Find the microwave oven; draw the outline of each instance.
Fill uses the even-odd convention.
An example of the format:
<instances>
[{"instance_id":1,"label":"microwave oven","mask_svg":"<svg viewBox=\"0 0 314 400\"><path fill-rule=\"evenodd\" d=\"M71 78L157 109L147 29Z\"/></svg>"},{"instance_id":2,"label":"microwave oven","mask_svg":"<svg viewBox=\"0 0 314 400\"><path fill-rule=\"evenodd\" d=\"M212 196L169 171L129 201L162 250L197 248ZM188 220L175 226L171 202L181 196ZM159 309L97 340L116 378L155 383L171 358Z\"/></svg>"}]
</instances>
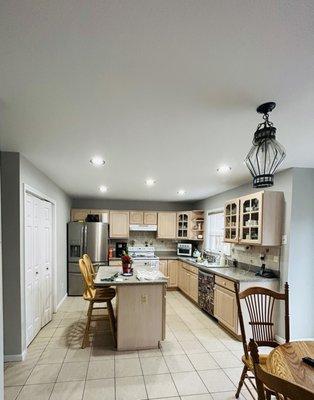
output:
<instances>
[{"instance_id":1,"label":"microwave oven","mask_svg":"<svg viewBox=\"0 0 314 400\"><path fill-rule=\"evenodd\" d=\"M177 246L177 255L180 256L184 256L191 257L192 255L192 244L188 243L178 243Z\"/></svg>"}]
</instances>

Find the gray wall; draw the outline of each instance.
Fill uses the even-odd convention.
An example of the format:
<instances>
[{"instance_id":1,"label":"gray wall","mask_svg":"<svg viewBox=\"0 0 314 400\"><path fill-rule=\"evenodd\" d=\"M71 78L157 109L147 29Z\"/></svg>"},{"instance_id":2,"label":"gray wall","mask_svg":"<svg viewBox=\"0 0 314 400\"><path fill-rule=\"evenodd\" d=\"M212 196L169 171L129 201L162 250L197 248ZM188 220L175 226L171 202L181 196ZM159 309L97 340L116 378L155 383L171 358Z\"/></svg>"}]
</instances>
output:
<instances>
[{"instance_id":1,"label":"gray wall","mask_svg":"<svg viewBox=\"0 0 314 400\"><path fill-rule=\"evenodd\" d=\"M291 298L290 307L292 317L291 334L292 338L314 338L314 298L313 294L314 280L314 265L313 261L314 237L314 169L295 168L293 171L293 185L290 236L289 264L288 279L290 286L290 294Z\"/></svg>"},{"instance_id":2,"label":"gray wall","mask_svg":"<svg viewBox=\"0 0 314 400\"><path fill-rule=\"evenodd\" d=\"M66 295L66 224L69 220L71 204L70 198L52 181L20 154L11 152L1 152L2 178L2 221L3 243L3 272L4 294L4 351L6 355L20 355L25 349L24 321L25 315L24 282L24 245L23 241L24 233L24 183L56 201L57 239L57 303Z\"/></svg>"},{"instance_id":3,"label":"gray wall","mask_svg":"<svg viewBox=\"0 0 314 400\"><path fill-rule=\"evenodd\" d=\"M1 152L1 187L2 201L1 205L2 209L2 246L3 268L3 305L4 309L3 313L4 321L4 350L5 354L21 354L22 350L21 333L21 325L22 315L21 304L20 267L20 205L19 182L20 178L19 157L19 153L13 153Z\"/></svg>"},{"instance_id":4,"label":"gray wall","mask_svg":"<svg viewBox=\"0 0 314 400\"><path fill-rule=\"evenodd\" d=\"M111 199L102 199L80 198L72 198L72 207L75 208L105 209L118 210L132 210L171 211L175 211L190 210L194 209L195 202L173 202L151 201L139 201Z\"/></svg>"},{"instance_id":5,"label":"gray wall","mask_svg":"<svg viewBox=\"0 0 314 400\"><path fill-rule=\"evenodd\" d=\"M2 239L1 222L0 225L0 399L4 399L4 367L3 346L3 289L2 280L3 282L2 275ZM1 220L1 158L0 160L0 222Z\"/></svg>"},{"instance_id":6,"label":"gray wall","mask_svg":"<svg viewBox=\"0 0 314 400\"><path fill-rule=\"evenodd\" d=\"M292 168L276 174L274 186L265 190L283 191L284 195L284 226L283 233L287 235L287 245L281 246L280 272L280 287L282 291L284 283L288 280L290 288L291 338L314 338L314 320L313 316L314 300L313 292L314 274L313 260L314 236L314 169ZM219 194L200 201L195 204L196 208L204 208L204 210L212 210L222 208L227 200L258 191L250 183L246 184ZM283 311L281 307L278 331L279 336L284 337L284 328Z\"/></svg>"},{"instance_id":7,"label":"gray wall","mask_svg":"<svg viewBox=\"0 0 314 400\"><path fill-rule=\"evenodd\" d=\"M52 199L57 203L56 207L57 239L57 301L58 304L66 294L67 284L66 266L67 258L67 225L66 225L70 218L71 200L62 189L61 189L51 180L39 170L31 163L25 157L21 156L20 161L20 192L23 197L23 185L26 184L28 185ZM21 196L21 221L24 221L23 208L24 210L23 199ZM23 260L22 261L22 265L24 265Z\"/></svg>"}]
</instances>

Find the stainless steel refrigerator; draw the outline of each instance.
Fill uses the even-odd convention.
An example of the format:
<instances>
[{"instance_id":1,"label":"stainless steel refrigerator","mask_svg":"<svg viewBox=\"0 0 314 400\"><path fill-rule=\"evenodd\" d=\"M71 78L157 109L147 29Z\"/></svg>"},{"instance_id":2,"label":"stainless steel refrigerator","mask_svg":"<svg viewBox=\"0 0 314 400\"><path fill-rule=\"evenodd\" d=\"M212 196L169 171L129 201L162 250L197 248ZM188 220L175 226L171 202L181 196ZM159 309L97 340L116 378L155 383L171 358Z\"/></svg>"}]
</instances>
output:
<instances>
[{"instance_id":1,"label":"stainless steel refrigerator","mask_svg":"<svg viewBox=\"0 0 314 400\"><path fill-rule=\"evenodd\" d=\"M79 260L83 254L88 254L96 268L100 265L108 265L109 228L108 223L96 222L70 222L68 225L68 295L82 295L84 288L83 280L79 268Z\"/></svg>"}]
</instances>

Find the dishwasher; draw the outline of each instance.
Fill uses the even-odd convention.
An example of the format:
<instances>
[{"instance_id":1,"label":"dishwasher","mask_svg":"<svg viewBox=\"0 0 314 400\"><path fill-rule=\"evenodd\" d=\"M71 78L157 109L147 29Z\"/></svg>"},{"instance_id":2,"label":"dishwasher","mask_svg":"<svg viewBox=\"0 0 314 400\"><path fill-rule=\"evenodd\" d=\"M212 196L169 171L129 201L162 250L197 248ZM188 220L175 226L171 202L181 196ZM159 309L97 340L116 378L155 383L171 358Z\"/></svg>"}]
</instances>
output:
<instances>
[{"instance_id":1,"label":"dishwasher","mask_svg":"<svg viewBox=\"0 0 314 400\"><path fill-rule=\"evenodd\" d=\"M215 275L213 274L199 269L198 282L198 303L200 308L212 316L214 316L214 295Z\"/></svg>"}]
</instances>

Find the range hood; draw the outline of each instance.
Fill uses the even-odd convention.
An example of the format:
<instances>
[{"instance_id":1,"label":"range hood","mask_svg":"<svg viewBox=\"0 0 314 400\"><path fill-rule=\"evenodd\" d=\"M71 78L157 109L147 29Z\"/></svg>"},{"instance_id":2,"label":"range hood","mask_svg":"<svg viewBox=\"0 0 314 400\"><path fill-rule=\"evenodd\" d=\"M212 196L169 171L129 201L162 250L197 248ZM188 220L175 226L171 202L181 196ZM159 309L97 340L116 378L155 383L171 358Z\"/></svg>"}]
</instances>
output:
<instances>
[{"instance_id":1,"label":"range hood","mask_svg":"<svg viewBox=\"0 0 314 400\"><path fill-rule=\"evenodd\" d=\"M153 225L135 224L131 224L130 227L130 231L157 231L157 225Z\"/></svg>"}]
</instances>

